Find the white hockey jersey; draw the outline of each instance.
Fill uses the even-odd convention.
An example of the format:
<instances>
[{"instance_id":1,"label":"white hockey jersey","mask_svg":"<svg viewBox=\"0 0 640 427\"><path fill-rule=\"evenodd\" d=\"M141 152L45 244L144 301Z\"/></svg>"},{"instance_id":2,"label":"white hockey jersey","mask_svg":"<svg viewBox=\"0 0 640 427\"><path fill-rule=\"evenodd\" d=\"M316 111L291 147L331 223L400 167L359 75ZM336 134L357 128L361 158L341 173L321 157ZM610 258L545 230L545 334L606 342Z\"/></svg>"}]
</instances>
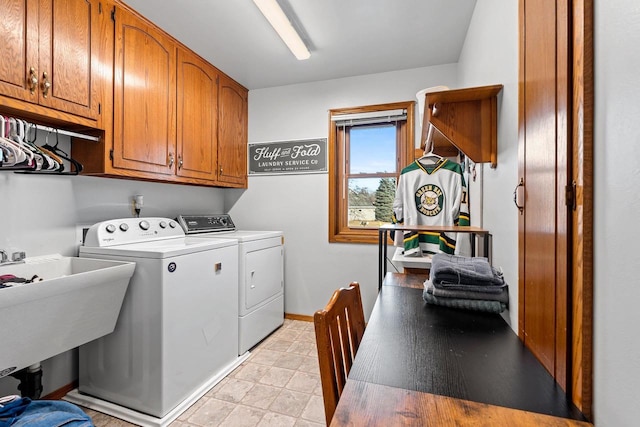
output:
<instances>
[{"instance_id":1,"label":"white hockey jersey","mask_svg":"<svg viewBox=\"0 0 640 427\"><path fill-rule=\"evenodd\" d=\"M423 165L417 160L402 170L399 180L393 205L393 222L406 225L434 225L438 226L451 225L469 226L470 222L467 187L464 178L461 165L443 158L433 165ZM451 254L456 253L456 241L459 233L446 233L405 231L403 236L397 233L394 240L394 245L404 247L405 255L418 254L432 254L440 252Z\"/></svg>"}]
</instances>

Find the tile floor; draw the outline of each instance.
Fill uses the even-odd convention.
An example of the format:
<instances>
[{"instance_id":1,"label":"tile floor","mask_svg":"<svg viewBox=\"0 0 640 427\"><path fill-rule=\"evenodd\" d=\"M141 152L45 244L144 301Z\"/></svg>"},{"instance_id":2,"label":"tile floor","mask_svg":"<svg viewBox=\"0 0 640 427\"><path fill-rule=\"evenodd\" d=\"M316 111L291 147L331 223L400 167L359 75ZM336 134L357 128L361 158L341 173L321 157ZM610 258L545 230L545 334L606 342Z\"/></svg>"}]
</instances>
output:
<instances>
[{"instance_id":1,"label":"tile floor","mask_svg":"<svg viewBox=\"0 0 640 427\"><path fill-rule=\"evenodd\" d=\"M220 426L241 427L317 427L325 425L323 401L320 381L314 330L312 322L285 319L284 324L252 350L250 357L173 422L169 427L215 427ZM121 427L134 425L129 423L92 410L85 410L91 416L96 427Z\"/></svg>"}]
</instances>

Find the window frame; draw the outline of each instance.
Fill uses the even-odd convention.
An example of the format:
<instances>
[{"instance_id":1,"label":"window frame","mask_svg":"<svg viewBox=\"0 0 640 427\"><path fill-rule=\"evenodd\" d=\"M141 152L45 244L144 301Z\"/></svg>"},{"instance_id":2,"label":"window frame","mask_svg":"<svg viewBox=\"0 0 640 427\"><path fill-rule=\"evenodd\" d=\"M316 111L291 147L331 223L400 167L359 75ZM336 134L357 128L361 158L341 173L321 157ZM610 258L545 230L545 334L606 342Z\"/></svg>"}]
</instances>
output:
<instances>
[{"instance_id":1,"label":"window frame","mask_svg":"<svg viewBox=\"0 0 640 427\"><path fill-rule=\"evenodd\" d=\"M340 149L343 138L344 129L331 119L332 116L342 114L351 114L400 109L406 109L406 119L396 126L397 137L396 138L397 148L396 152L398 169L395 177L397 182L402 169L414 160L415 148L415 101L406 101L401 102L334 109L329 110L329 132L328 155L329 185L329 233L328 238L330 243L378 243L378 229L357 229L348 227L348 195L348 186L344 151ZM350 142L344 138L345 150Z\"/></svg>"}]
</instances>

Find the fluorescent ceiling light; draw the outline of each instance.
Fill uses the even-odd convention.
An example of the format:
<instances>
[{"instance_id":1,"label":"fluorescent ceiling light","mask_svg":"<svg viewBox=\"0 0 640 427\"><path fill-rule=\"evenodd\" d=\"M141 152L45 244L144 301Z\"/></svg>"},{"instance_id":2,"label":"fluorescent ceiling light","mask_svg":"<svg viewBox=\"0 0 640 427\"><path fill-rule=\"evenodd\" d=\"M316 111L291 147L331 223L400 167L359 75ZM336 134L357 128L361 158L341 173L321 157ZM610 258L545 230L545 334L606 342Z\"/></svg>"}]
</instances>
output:
<instances>
[{"instance_id":1,"label":"fluorescent ceiling light","mask_svg":"<svg viewBox=\"0 0 640 427\"><path fill-rule=\"evenodd\" d=\"M308 59L311 56L309 51L289 20L280 7L276 0L253 0L256 5L297 59L302 60Z\"/></svg>"}]
</instances>

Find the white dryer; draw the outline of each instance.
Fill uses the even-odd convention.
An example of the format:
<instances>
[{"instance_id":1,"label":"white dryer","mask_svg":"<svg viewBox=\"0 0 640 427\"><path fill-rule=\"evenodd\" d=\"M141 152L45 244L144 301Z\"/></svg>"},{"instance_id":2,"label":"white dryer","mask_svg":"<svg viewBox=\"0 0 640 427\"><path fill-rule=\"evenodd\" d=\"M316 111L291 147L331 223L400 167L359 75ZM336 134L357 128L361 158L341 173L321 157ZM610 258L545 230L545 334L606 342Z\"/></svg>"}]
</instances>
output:
<instances>
[{"instance_id":1,"label":"white dryer","mask_svg":"<svg viewBox=\"0 0 640 427\"><path fill-rule=\"evenodd\" d=\"M178 416L242 361L237 352L238 332L238 255L237 240L188 237L175 221L167 218L128 218L103 222L92 226L87 233L85 245L80 248L80 256L103 259L135 261L136 265L114 332L79 348L79 389L67 395L67 400L143 425L166 425Z\"/></svg>"},{"instance_id":2,"label":"white dryer","mask_svg":"<svg viewBox=\"0 0 640 427\"><path fill-rule=\"evenodd\" d=\"M235 240L238 244L238 258L239 274L238 325L239 329L238 354L241 356L284 323L284 237L282 231L261 231L237 230L229 215L224 214L214 215L179 215L177 220L189 236Z\"/></svg>"}]
</instances>

